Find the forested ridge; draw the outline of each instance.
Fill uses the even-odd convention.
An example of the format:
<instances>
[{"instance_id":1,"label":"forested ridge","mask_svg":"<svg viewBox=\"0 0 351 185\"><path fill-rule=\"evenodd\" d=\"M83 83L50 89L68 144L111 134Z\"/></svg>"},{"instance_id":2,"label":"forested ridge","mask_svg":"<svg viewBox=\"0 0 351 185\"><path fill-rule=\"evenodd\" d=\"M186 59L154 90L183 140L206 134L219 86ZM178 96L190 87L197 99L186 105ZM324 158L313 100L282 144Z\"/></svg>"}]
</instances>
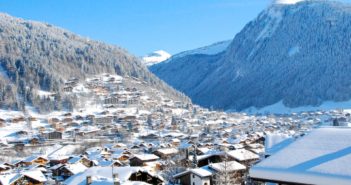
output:
<instances>
[{"instance_id":1,"label":"forested ridge","mask_svg":"<svg viewBox=\"0 0 351 185\"><path fill-rule=\"evenodd\" d=\"M351 99L351 10L350 5L336 2L322 1L306 1L295 4L287 5L273 5L262 12L257 18L246 25L241 32L237 34L225 52L216 56L190 55L165 62L151 67L151 71L177 89L183 92L191 98L193 102L206 107L229 110L242 110L252 107L261 108L282 101L285 106L290 107L309 106L307 105L318 106L327 101L347 101ZM185 78L192 83L178 83Z\"/></svg>"},{"instance_id":2,"label":"forested ridge","mask_svg":"<svg viewBox=\"0 0 351 185\"><path fill-rule=\"evenodd\" d=\"M140 62L138 58L128 53L125 49L111 45L81 37L68 31L49 24L15 18L6 14L0 14L0 65L1 69L0 88L0 108L20 109L27 103L35 106L39 106L46 100L41 100L36 93L39 90L48 91L56 93L56 98L57 102L51 108L58 109L62 107L62 103L64 98L62 92L63 84L68 80L72 78L83 79L93 74L108 73L115 73L122 76L128 76L137 78L148 83L152 87L157 88L181 99L187 99L186 97L169 87L146 69Z\"/></svg>"}]
</instances>

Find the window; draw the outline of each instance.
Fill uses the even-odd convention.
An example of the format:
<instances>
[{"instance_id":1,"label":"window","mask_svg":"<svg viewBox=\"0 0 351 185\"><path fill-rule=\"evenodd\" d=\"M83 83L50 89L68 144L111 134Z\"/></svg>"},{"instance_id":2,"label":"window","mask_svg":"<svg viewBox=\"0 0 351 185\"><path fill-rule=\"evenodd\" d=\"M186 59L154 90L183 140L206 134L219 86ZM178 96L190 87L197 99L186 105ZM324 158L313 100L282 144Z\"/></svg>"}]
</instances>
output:
<instances>
[{"instance_id":1,"label":"window","mask_svg":"<svg viewBox=\"0 0 351 185\"><path fill-rule=\"evenodd\" d=\"M193 178L195 178L195 175L193 173Z\"/></svg>"},{"instance_id":2,"label":"window","mask_svg":"<svg viewBox=\"0 0 351 185\"><path fill-rule=\"evenodd\" d=\"M208 185L208 183L204 183L204 185Z\"/></svg>"},{"instance_id":3,"label":"window","mask_svg":"<svg viewBox=\"0 0 351 185\"><path fill-rule=\"evenodd\" d=\"M195 182L193 182L193 185L195 185Z\"/></svg>"}]
</instances>

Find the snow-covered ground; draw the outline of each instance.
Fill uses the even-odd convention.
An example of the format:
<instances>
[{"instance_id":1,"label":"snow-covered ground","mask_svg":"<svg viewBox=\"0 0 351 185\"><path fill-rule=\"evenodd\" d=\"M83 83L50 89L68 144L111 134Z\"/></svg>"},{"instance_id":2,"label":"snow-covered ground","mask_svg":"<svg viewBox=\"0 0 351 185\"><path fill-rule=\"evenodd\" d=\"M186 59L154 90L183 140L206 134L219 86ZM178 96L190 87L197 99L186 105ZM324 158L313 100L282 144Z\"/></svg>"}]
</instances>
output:
<instances>
[{"instance_id":1,"label":"snow-covered ground","mask_svg":"<svg viewBox=\"0 0 351 185\"><path fill-rule=\"evenodd\" d=\"M277 103L261 108L251 107L241 112L251 113L249 114L262 113L262 114L266 113L285 114L302 112L309 111L329 110L340 109L351 109L351 100L343 102L339 102L327 101L322 104L321 105L316 107L312 106L305 106L294 108L290 108L286 106L280 101Z\"/></svg>"}]
</instances>

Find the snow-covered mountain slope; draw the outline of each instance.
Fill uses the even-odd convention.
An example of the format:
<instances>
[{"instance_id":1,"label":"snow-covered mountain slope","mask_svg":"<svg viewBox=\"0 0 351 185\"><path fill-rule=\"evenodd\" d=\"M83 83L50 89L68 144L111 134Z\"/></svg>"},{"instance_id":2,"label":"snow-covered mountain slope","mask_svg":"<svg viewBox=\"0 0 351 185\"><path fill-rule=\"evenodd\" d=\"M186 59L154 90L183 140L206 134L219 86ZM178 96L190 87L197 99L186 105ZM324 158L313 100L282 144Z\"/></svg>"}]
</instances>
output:
<instances>
[{"instance_id":1,"label":"snow-covered mountain slope","mask_svg":"<svg viewBox=\"0 0 351 185\"><path fill-rule=\"evenodd\" d=\"M305 0L277 0L273 3L280 4L295 4L299 2L303 1Z\"/></svg>"},{"instance_id":2,"label":"snow-covered mountain slope","mask_svg":"<svg viewBox=\"0 0 351 185\"><path fill-rule=\"evenodd\" d=\"M170 58L171 56L171 54L170 54L165 51L161 50L156 50L158 51L155 51L147 55L142 58L142 63L143 63L147 66L149 66L157 64L166 60Z\"/></svg>"},{"instance_id":3,"label":"snow-covered mountain slope","mask_svg":"<svg viewBox=\"0 0 351 185\"><path fill-rule=\"evenodd\" d=\"M225 52L210 56L198 55L171 62L165 62L154 66L150 69L158 76L177 89L190 96L194 103L204 106L227 110L244 110L250 107L260 108L280 102L285 106L291 108L305 106L319 106L326 101L341 102L351 100L351 52L351 6L347 4L320 0L291 3L275 4L265 10L254 20L247 24L241 32L237 34Z\"/></svg>"},{"instance_id":4,"label":"snow-covered mountain slope","mask_svg":"<svg viewBox=\"0 0 351 185\"><path fill-rule=\"evenodd\" d=\"M141 79L151 86L179 97L184 97L149 72L145 66L141 64L139 59L132 55L122 48L91 40L79 36L73 33L46 23L24 20L0 13L0 100L0 108L9 108L18 109L28 103L34 105L41 105L42 103L36 98L40 90L58 93L63 92L64 86L71 85L66 83L69 79L83 80L88 75L100 74L107 72Z\"/></svg>"},{"instance_id":5,"label":"snow-covered mountain slope","mask_svg":"<svg viewBox=\"0 0 351 185\"><path fill-rule=\"evenodd\" d=\"M179 53L173 56L172 56L171 60L177 59L178 58L187 56L192 55L198 54L209 55L214 55L222 52L225 51L231 42L233 40L227 40L225 41L217 42L208 46L206 46L195 49L182 52Z\"/></svg>"}]
</instances>

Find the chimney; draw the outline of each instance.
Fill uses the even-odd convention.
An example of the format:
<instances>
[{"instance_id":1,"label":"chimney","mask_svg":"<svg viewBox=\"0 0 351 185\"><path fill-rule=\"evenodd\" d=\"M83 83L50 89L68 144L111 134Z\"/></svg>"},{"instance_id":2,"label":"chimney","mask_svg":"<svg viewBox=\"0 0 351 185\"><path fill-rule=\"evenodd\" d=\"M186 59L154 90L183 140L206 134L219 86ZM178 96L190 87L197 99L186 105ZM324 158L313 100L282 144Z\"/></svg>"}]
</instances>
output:
<instances>
[{"instance_id":1,"label":"chimney","mask_svg":"<svg viewBox=\"0 0 351 185\"><path fill-rule=\"evenodd\" d=\"M92 177L91 176L87 176L86 179L86 185L88 185L92 184Z\"/></svg>"},{"instance_id":2,"label":"chimney","mask_svg":"<svg viewBox=\"0 0 351 185\"><path fill-rule=\"evenodd\" d=\"M118 173L114 173L113 175L113 179L114 185L121 185L120 182L119 178L118 177Z\"/></svg>"}]
</instances>

